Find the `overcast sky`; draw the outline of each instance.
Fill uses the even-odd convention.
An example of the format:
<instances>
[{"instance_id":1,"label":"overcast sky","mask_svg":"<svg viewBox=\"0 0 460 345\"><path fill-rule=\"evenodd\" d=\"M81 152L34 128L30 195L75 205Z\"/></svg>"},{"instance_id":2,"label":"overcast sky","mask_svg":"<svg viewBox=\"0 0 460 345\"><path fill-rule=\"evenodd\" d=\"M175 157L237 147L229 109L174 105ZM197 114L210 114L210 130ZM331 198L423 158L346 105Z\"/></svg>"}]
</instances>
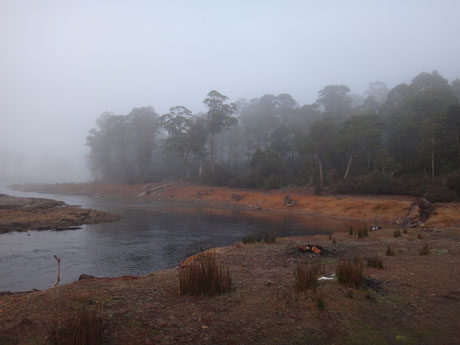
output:
<instances>
[{"instance_id":1,"label":"overcast sky","mask_svg":"<svg viewBox=\"0 0 460 345\"><path fill-rule=\"evenodd\" d=\"M0 0L0 159L7 152L23 155L29 163L15 163L19 168L31 169L26 175L50 176L62 170L61 179L82 179L86 174L84 159L87 149L84 145L87 133L102 112L109 111L124 115L134 107L152 105L161 115L174 105L185 105L195 112L203 110L202 101L210 89L215 89L233 99L258 97L264 94L290 93L300 104L312 103L321 88L328 84L346 84L356 93L362 93L370 81L383 80L390 88L401 82L408 82L419 72L437 70L450 80L460 76L460 0L397 0L239 1L130 1Z\"/></svg>"}]
</instances>

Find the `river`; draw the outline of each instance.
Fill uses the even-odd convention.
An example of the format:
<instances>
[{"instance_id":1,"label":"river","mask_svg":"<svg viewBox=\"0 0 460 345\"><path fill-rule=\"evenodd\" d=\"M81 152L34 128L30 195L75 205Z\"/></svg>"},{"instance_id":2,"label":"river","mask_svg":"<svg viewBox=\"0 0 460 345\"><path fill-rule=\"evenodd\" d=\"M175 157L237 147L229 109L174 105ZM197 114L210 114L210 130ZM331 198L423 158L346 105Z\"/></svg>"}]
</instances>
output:
<instances>
[{"instance_id":1,"label":"river","mask_svg":"<svg viewBox=\"0 0 460 345\"><path fill-rule=\"evenodd\" d=\"M175 267L186 257L206 248L230 245L241 240L244 235L261 234L267 231L279 236L302 235L321 233L329 234L338 230L346 230L351 223L331 221L325 226L324 220L294 216L275 215L258 211L246 211L212 208L200 206L157 203L131 203L91 197L28 193L24 193L0 188L0 192L17 196L40 197L61 200L68 204L100 209L121 215L122 219L117 222L82 226L80 230L15 232L0 234L0 291L23 291L49 288L56 281L56 263L53 254L61 258L61 284L77 280L80 274L85 273L100 277L111 277L125 275L141 275L162 269Z\"/></svg>"}]
</instances>

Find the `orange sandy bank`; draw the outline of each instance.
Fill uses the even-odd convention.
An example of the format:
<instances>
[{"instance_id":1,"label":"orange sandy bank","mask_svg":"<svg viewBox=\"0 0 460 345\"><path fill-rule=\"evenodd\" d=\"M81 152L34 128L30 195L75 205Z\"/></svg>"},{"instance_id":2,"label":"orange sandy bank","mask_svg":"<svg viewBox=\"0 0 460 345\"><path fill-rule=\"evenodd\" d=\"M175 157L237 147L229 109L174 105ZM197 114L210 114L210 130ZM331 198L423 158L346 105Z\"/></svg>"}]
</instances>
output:
<instances>
[{"instance_id":1,"label":"orange sandy bank","mask_svg":"<svg viewBox=\"0 0 460 345\"><path fill-rule=\"evenodd\" d=\"M178 183L166 183L162 182L143 185L90 184L19 185L14 187L24 191L84 195L122 199L134 199L146 201L170 201L199 203L212 206L236 207L246 209L273 211L308 216L312 215L368 221L374 221L398 224L406 214L414 198L407 196L341 196L337 195L323 196L314 196L308 188L299 187L295 188L287 188L271 191L265 191L245 189L235 189L224 187L216 187ZM460 224L460 203L455 203L437 205L437 213L430 218L426 224L428 226L449 226ZM286 195L297 202L293 207L287 207L283 201Z\"/></svg>"}]
</instances>

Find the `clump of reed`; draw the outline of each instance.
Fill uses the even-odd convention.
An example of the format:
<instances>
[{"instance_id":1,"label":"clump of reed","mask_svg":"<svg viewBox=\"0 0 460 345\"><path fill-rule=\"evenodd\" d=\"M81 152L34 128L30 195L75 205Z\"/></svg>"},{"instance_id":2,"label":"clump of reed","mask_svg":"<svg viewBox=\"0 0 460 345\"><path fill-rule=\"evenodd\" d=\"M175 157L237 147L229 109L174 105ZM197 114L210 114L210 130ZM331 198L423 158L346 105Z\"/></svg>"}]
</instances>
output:
<instances>
[{"instance_id":1,"label":"clump of reed","mask_svg":"<svg viewBox=\"0 0 460 345\"><path fill-rule=\"evenodd\" d=\"M363 287L364 283L363 269L364 267L363 259L360 257L355 257L352 259L343 259L339 260L336 266L336 275L338 279L339 283L352 287L358 288Z\"/></svg>"},{"instance_id":2,"label":"clump of reed","mask_svg":"<svg viewBox=\"0 0 460 345\"><path fill-rule=\"evenodd\" d=\"M395 230L393 234L395 238L401 237L401 231L399 230Z\"/></svg>"},{"instance_id":3,"label":"clump of reed","mask_svg":"<svg viewBox=\"0 0 460 345\"><path fill-rule=\"evenodd\" d=\"M369 236L368 234L368 230L366 225L364 226L360 229L359 228L358 234L358 238L364 238Z\"/></svg>"},{"instance_id":4,"label":"clump of reed","mask_svg":"<svg viewBox=\"0 0 460 345\"><path fill-rule=\"evenodd\" d=\"M104 343L104 319L98 308L85 306L74 310L65 312L63 315L59 315L59 319L57 322L56 328L51 335L51 342L55 345L100 345Z\"/></svg>"},{"instance_id":5,"label":"clump of reed","mask_svg":"<svg viewBox=\"0 0 460 345\"><path fill-rule=\"evenodd\" d=\"M297 263L296 267L294 271L295 284L295 288L297 292L301 292L305 291L310 290L316 291L318 284L318 279L320 275L324 273L324 267L321 263L317 261L311 262L303 262Z\"/></svg>"},{"instance_id":6,"label":"clump of reed","mask_svg":"<svg viewBox=\"0 0 460 345\"><path fill-rule=\"evenodd\" d=\"M251 235L243 236L241 239L244 244L252 244L259 243L263 241L266 243L275 243L277 237L274 233L269 231L265 231L263 235L257 234L259 235Z\"/></svg>"},{"instance_id":7,"label":"clump of reed","mask_svg":"<svg viewBox=\"0 0 460 345\"><path fill-rule=\"evenodd\" d=\"M200 255L188 264L179 267L179 275L180 293L184 295L205 296L203 295L212 296L219 295L231 291L232 281L231 275L229 269L219 262L215 251L209 251Z\"/></svg>"}]
</instances>

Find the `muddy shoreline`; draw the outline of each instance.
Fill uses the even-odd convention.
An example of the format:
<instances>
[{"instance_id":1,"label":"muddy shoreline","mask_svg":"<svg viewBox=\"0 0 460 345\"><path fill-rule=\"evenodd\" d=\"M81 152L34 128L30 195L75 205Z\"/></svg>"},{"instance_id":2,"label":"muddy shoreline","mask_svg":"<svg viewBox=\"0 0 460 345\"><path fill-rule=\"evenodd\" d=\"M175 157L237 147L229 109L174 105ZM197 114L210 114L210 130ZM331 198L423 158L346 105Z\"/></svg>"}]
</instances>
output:
<instances>
[{"instance_id":1,"label":"muddy shoreline","mask_svg":"<svg viewBox=\"0 0 460 345\"><path fill-rule=\"evenodd\" d=\"M17 197L1 194L0 197L0 233L5 233L15 231L44 230L62 230L75 229L84 224L94 224L104 222L110 222L120 220L119 216L103 211L92 209L86 209L79 206L70 206L61 201L42 198L27 198Z\"/></svg>"}]
</instances>

